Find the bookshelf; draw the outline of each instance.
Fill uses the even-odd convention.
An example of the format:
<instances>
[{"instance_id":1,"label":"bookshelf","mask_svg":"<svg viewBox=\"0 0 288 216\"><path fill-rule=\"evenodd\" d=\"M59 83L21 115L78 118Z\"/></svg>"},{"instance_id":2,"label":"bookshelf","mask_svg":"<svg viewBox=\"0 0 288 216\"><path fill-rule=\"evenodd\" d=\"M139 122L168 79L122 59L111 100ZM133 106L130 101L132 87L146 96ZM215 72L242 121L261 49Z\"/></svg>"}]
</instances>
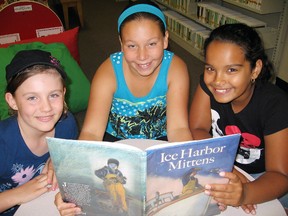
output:
<instances>
[{"instance_id":1,"label":"bookshelf","mask_svg":"<svg viewBox=\"0 0 288 216\"><path fill-rule=\"evenodd\" d=\"M250 26L254 27L262 37L267 54L274 64L276 71L278 71L282 53L285 52L283 44L285 43L288 26L287 27L288 0L203 0L154 0L160 7L163 11L166 18L170 37L174 41L189 52L194 56L203 61L203 43L210 31L220 25L227 23L243 22Z\"/></svg>"},{"instance_id":2,"label":"bookshelf","mask_svg":"<svg viewBox=\"0 0 288 216\"><path fill-rule=\"evenodd\" d=\"M242 0L222 0L225 2L230 3L235 5L252 11L256 13L263 14L267 14L271 13L282 12L284 4L284 1L282 0L276 0L270 1L272 0L267 0L265 1L261 0L255 1L257 0L252 1Z\"/></svg>"}]
</instances>

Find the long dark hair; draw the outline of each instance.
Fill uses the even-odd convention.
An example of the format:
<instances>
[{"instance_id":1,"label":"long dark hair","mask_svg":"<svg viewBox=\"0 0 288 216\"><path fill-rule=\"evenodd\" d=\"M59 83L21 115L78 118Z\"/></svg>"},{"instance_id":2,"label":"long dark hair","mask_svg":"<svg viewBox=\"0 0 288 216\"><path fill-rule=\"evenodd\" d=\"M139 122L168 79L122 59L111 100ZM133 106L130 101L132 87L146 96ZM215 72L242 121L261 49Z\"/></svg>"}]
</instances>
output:
<instances>
[{"instance_id":1,"label":"long dark hair","mask_svg":"<svg viewBox=\"0 0 288 216\"><path fill-rule=\"evenodd\" d=\"M251 69L255 68L257 60L261 59L263 64L261 72L257 78L257 81L268 82L274 74L274 68L272 62L268 58L265 52L264 48L263 43L259 35L254 28L250 27L245 24L239 23L235 24L226 24L219 27L213 30L210 35L205 41L204 46L204 57L206 58L207 49L210 43L216 40L235 44L239 46L243 49L245 56L246 60L250 62Z\"/></svg>"}]
</instances>

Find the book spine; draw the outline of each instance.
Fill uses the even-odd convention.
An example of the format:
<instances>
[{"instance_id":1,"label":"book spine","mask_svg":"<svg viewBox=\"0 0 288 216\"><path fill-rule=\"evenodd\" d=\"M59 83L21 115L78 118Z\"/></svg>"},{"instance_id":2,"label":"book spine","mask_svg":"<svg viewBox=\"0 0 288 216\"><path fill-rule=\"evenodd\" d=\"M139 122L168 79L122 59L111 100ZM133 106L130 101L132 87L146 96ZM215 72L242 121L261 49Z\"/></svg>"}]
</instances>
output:
<instances>
[{"instance_id":1,"label":"book spine","mask_svg":"<svg viewBox=\"0 0 288 216\"><path fill-rule=\"evenodd\" d=\"M141 215L146 215L146 203L147 199L146 195L147 187L146 183L147 181L147 153L145 152L143 152L141 159L141 169L142 171L140 172L144 174L141 177L140 175L141 180L141 184L140 187L142 187L142 193L144 197L142 198L143 202L143 214Z\"/></svg>"},{"instance_id":2,"label":"book spine","mask_svg":"<svg viewBox=\"0 0 288 216\"><path fill-rule=\"evenodd\" d=\"M198 20L211 28L215 28L219 27L219 25L227 24L240 23L244 23L252 27L264 27L268 25L266 23L254 18L247 16L243 14L227 8L218 5L213 3L198 3Z\"/></svg>"},{"instance_id":3,"label":"book spine","mask_svg":"<svg viewBox=\"0 0 288 216\"><path fill-rule=\"evenodd\" d=\"M168 29L171 33L172 32L187 42L194 46L195 36L197 31L203 30L207 30L206 28L189 19L170 10L168 10L164 12L167 22Z\"/></svg>"}]
</instances>

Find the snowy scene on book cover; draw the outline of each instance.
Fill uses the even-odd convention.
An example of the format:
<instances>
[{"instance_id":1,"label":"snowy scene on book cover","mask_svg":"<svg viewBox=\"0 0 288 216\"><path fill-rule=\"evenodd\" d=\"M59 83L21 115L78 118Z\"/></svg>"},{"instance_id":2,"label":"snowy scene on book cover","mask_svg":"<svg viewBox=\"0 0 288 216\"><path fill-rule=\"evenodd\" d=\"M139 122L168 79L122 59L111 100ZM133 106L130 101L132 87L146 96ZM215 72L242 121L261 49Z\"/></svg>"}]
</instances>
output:
<instances>
[{"instance_id":1,"label":"snowy scene on book cover","mask_svg":"<svg viewBox=\"0 0 288 216\"><path fill-rule=\"evenodd\" d=\"M210 183L227 183L227 179L220 177L218 172L225 171L231 171L232 169L239 141L239 136L231 136L229 139L221 137L218 139L203 140L203 142L196 143L192 145L188 143L184 143L181 147L172 146L164 149L156 149L148 151L147 166L147 193L146 214L150 216L155 215L160 216L169 215L186 216L215 215L220 213L217 203L204 194L204 185Z\"/></svg>"},{"instance_id":2,"label":"snowy scene on book cover","mask_svg":"<svg viewBox=\"0 0 288 216\"><path fill-rule=\"evenodd\" d=\"M52 142L49 146L51 153L51 157L56 171L56 175L58 180L59 188L66 201L75 203L82 208L82 215L92 215L113 216L144 215L145 192L146 188L145 181L146 170L145 154L142 150L136 150L124 148L114 148L104 144L94 145L88 142L80 145L73 143L61 142L54 145ZM122 144L113 144L118 147Z\"/></svg>"},{"instance_id":3,"label":"snowy scene on book cover","mask_svg":"<svg viewBox=\"0 0 288 216\"><path fill-rule=\"evenodd\" d=\"M208 183L227 183L226 179L219 176L220 171L231 171L238 146L240 135L231 135L222 137L198 141L190 141L179 143L168 143L156 144L144 150L122 143L113 143L59 139L55 138L48 138L48 144L51 157L56 173L60 191L65 201L74 203L82 209L82 215L86 215L115 216L205 216L220 214L217 203L213 202L204 192L204 185Z\"/></svg>"}]
</instances>

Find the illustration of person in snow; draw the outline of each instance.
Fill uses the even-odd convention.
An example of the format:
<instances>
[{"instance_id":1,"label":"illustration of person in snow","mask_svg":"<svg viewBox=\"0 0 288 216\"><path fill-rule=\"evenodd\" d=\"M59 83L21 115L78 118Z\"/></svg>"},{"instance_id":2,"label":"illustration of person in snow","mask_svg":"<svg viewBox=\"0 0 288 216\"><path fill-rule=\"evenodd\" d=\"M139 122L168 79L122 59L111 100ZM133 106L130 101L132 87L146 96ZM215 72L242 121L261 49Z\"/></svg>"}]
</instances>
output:
<instances>
[{"instance_id":1,"label":"illustration of person in snow","mask_svg":"<svg viewBox=\"0 0 288 216\"><path fill-rule=\"evenodd\" d=\"M123 176L122 172L118 169L119 165L119 161L117 159L111 158L107 161L107 165L102 168L95 171L95 175L101 179L103 180L103 184L105 188L109 194L112 201L113 205L121 211L127 212L128 210L127 204L126 201L126 196L125 189L123 185L126 184L126 177Z\"/></svg>"}]
</instances>

